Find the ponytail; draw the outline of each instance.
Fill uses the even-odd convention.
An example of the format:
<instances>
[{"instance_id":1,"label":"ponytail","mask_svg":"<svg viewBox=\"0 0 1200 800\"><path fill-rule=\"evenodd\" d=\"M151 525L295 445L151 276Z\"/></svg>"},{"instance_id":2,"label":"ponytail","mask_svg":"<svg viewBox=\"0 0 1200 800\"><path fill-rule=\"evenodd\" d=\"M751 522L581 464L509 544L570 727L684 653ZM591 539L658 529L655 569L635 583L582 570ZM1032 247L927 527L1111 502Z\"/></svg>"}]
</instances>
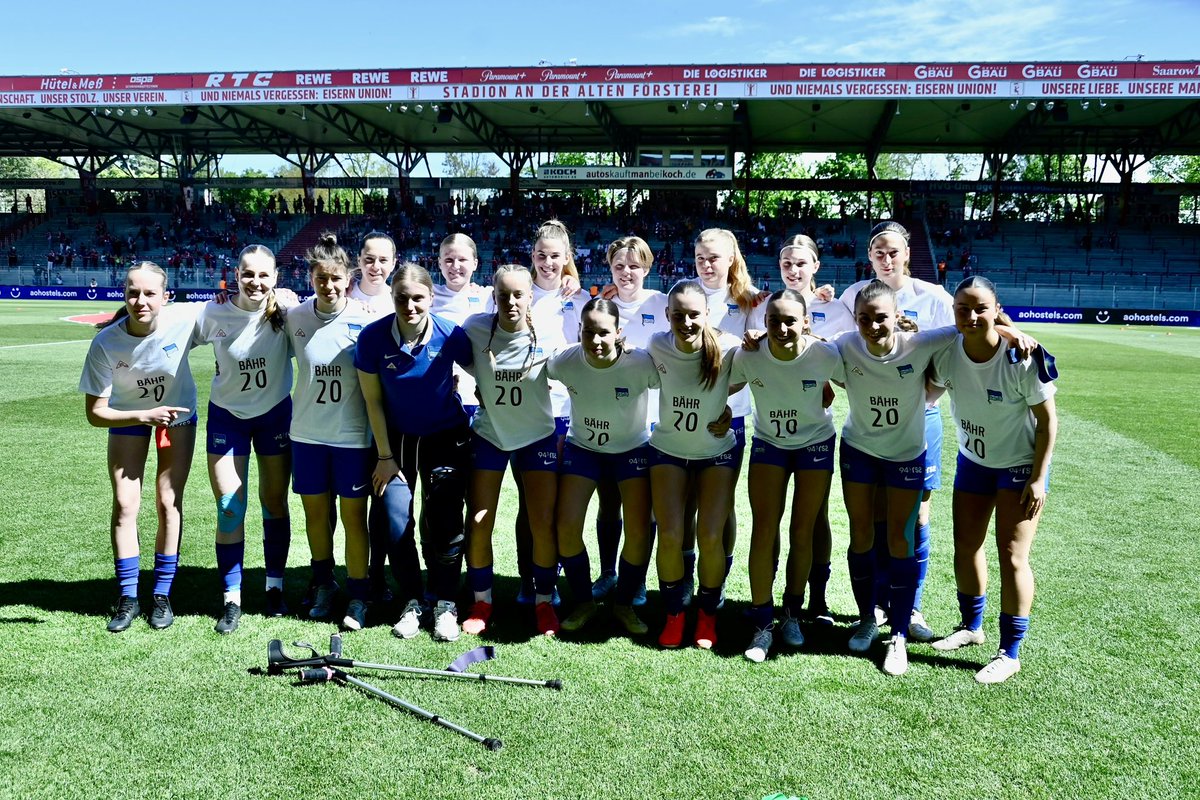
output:
<instances>
[{"instance_id":1,"label":"ponytail","mask_svg":"<svg viewBox=\"0 0 1200 800\"><path fill-rule=\"evenodd\" d=\"M556 219L552 219L543 223L537 230L534 237L534 247L538 241L544 239L554 241L562 242L566 255L566 262L563 268L563 274L569 275L578 281L580 276L574 260L574 253L567 228L562 222Z\"/></svg>"},{"instance_id":2,"label":"ponytail","mask_svg":"<svg viewBox=\"0 0 1200 800\"><path fill-rule=\"evenodd\" d=\"M284 329L285 323L285 312L279 305L273 288L268 293L262 319L269 322L273 330L278 332ZM260 254L264 255L270 260L272 269L277 271L275 255L271 249L261 244L251 244L242 249L238 257L239 269L248 255Z\"/></svg>"},{"instance_id":3,"label":"ponytail","mask_svg":"<svg viewBox=\"0 0 1200 800\"><path fill-rule=\"evenodd\" d=\"M710 390L717 384L722 366L722 355L716 332L708 323L706 315L701 332L701 351L699 383L704 389ZM668 292L668 305L672 297L687 294L694 294L702 300L707 308L707 296L701 283L697 280L681 280L674 284Z\"/></svg>"}]
</instances>

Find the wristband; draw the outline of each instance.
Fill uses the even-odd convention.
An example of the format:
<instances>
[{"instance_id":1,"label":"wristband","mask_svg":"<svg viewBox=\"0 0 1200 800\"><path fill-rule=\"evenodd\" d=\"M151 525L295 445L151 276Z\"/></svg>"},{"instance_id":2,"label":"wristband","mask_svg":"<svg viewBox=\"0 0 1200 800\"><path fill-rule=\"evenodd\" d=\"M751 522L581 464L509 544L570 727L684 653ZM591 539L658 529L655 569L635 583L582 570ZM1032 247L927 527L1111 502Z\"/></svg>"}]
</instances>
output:
<instances>
[{"instance_id":1,"label":"wristband","mask_svg":"<svg viewBox=\"0 0 1200 800\"><path fill-rule=\"evenodd\" d=\"M391 460L395 457L394 456L389 454L388 456L380 456L378 457L378 461L382 461Z\"/></svg>"}]
</instances>

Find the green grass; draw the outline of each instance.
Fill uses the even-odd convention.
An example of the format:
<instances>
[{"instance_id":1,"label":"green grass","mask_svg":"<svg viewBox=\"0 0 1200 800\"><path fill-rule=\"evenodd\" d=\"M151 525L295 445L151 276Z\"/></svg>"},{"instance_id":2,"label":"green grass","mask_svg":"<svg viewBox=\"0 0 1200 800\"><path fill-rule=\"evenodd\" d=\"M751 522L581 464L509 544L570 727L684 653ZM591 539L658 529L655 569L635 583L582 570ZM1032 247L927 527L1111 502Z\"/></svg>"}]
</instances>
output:
<instances>
[{"instance_id":1,"label":"green grass","mask_svg":"<svg viewBox=\"0 0 1200 800\"><path fill-rule=\"evenodd\" d=\"M90 331L57 318L98 309L96 304L0 302L0 441L5 463L0 485L8 510L0 529L0 628L7 645L0 661L0 797L296 797L300 795L523 798L644 797L759 798L776 791L811 797L1197 797L1200 778L1198 653L1200 472L1191 415L1200 384L1200 331L1029 325L1060 359L1060 424L1049 504L1033 554L1039 590L1019 675L1003 687L978 687L971 675L992 653L992 645L947 655L914 644L908 676L888 679L871 660L845 655L846 627L811 636L811 646L755 666L742 658L749 517L743 480L737 502L743 530L717 652L660 652L647 640L630 641L604 620L581 641L530 640L526 621L504 601L516 591L512 578L500 577L499 660L475 669L520 676L564 679L564 691L371 674L363 678L506 745L496 754L348 688L294 685L292 678L261 675L268 639L327 641L330 625L261 617L262 559L257 545L248 546L247 615L235 635L220 638L211 631L220 596L211 543L215 512L199 452L187 491L182 568L174 593L177 623L164 633L140 623L118 637L103 631L114 592L107 524L110 499L104 464L105 433L87 426L76 384ZM347 654L365 660L441 668L475 643L437 644L424 635L404 643L389 635L398 608L377 613L367 631L346 636ZM944 632L956 622L947 489L935 495L933 564L924 606L933 627ZM853 609L844 562L846 519L836 490L830 511L836 535L831 604L844 619ZM293 606L308 574L300 507L293 501L293 547L287 583ZM497 529L498 572L513 575L509 506ZM212 364L208 353L192 354L203 403ZM149 562L152 502L147 495L142 512L144 568ZM985 632L995 643L998 596L993 595ZM644 615L655 629L662 618L654 591Z\"/></svg>"}]
</instances>

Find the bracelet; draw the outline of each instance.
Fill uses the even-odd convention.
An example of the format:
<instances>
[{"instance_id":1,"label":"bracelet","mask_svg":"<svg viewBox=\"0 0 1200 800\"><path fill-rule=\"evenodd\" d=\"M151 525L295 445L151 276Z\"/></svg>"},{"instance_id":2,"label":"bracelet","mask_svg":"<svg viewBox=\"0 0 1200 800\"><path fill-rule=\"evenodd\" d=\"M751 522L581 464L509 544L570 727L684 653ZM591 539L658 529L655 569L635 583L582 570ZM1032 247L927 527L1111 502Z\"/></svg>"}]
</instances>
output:
<instances>
[{"instance_id":1,"label":"bracelet","mask_svg":"<svg viewBox=\"0 0 1200 800\"><path fill-rule=\"evenodd\" d=\"M386 456L380 456L378 457L378 461L382 461L391 460L395 457L394 456L390 454Z\"/></svg>"}]
</instances>

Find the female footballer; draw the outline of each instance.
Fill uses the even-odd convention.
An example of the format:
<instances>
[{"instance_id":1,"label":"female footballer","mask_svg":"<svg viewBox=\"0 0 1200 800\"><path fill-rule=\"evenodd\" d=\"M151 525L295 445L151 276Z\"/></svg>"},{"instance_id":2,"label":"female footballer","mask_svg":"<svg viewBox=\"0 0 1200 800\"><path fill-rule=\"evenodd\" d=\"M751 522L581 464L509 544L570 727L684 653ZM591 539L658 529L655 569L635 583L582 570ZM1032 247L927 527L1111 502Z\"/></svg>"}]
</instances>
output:
<instances>
[{"instance_id":1,"label":"female footballer","mask_svg":"<svg viewBox=\"0 0 1200 800\"><path fill-rule=\"evenodd\" d=\"M572 398L569 427L561 458L556 521L559 556L577 607L561 624L564 631L575 631L583 627L599 610L593 595L589 557L582 537L588 504L599 483L606 481L617 485L624 515L625 541L614 595L614 615L629 634L644 634L648 629L633 611L633 601L645 581L650 551L650 519L651 507L647 411L650 389L658 385L658 372L650 356L643 350L625 350L619 311L615 303L595 297L582 308L581 342L553 356L547 367L548 376L563 383Z\"/></svg>"},{"instance_id":2,"label":"female footballer","mask_svg":"<svg viewBox=\"0 0 1200 800\"><path fill-rule=\"evenodd\" d=\"M432 627L434 640L453 641L459 637L456 602L465 537L463 512L470 458L470 422L454 389L454 366L471 364L471 346L463 330L448 320L429 313L434 285L426 269L408 262L397 267L390 290L396 312L367 326L357 340L355 364L377 450L377 459L372 478L375 494L383 500L389 557L403 597L409 600L392 633L406 639L417 634L423 609L422 575L411 540L415 538L414 489L420 479L422 504L420 530L429 580L429 590L436 603Z\"/></svg>"},{"instance_id":3,"label":"female footballer","mask_svg":"<svg viewBox=\"0 0 1200 800\"><path fill-rule=\"evenodd\" d=\"M787 238L783 243L778 255L780 277L785 287L802 294L808 314L809 326L807 331L818 337L830 339L842 332L854 330L855 325L852 313L837 299L822 300L814 291L814 279L820 268L819 252L816 242L806 235L798 234ZM831 573L832 536L828 518L828 496L825 504L818 514L813 532L812 551L812 563L808 579L809 603L807 616L820 624L834 624L826 599L826 590ZM750 329L766 330L766 303L755 308L751 318Z\"/></svg>"},{"instance_id":4,"label":"female footballer","mask_svg":"<svg viewBox=\"0 0 1200 800\"><path fill-rule=\"evenodd\" d=\"M753 523L749 563L752 600L750 615L755 631L744 656L754 662L763 662L771 649L774 628L773 583L779 551L780 527L790 478L795 477L789 533L790 544L783 601L783 619L778 631L786 644L797 648L805 642L798 622L803 608L804 588L813 559L813 533L828 499L834 461L834 425L825 397L829 381L846 381L838 348L803 334L809 320L805 298L798 290L786 289L772 294L765 307L766 345L754 350L741 349L734 352L731 382L750 386L754 399L754 438L751 450L748 484Z\"/></svg>"},{"instance_id":5,"label":"female footballer","mask_svg":"<svg viewBox=\"0 0 1200 800\"><path fill-rule=\"evenodd\" d=\"M737 466L735 434L726 425L716 422L726 414L733 352L740 340L728 334L719 334L709 323L708 295L699 281L680 281L668 292L668 313L672 332L652 335L648 350L660 374L659 421L649 439L654 449L651 470L652 505L658 525L657 567L667 615L658 643L665 648L677 648L683 644L685 597L688 591L684 547L688 496L696 497L696 537L699 553L699 607L693 638L694 645L706 650L716 645L716 615L727 570L723 531L731 513Z\"/></svg>"},{"instance_id":6,"label":"female footballer","mask_svg":"<svg viewBox=\"0 0 1200 800\"><path fill-rule=\"evenodd\" d=\"M914 278L910 274L909 232L895 221L883 221L871 230L868 245L868 254L875 277L894 290L900 313L923 330L953 326L952 298L940 285ZM918 561L917 595L909 625L909 637L916 641L929 641L934 637L921 612L923 589L928 569L931 543L930 520L930 492L941 487L941 458L943 425L937 403L932 401L925 408L926 459L916 535L916 553ZM880 606L886 594L886 577L887 559L881 543L884 537L877 537L877 586ZM853 311L857 294L868 282L861 281L846 288L840 299L847 309ZM877 513L877 525L882 533L884 513L881 508Z\"/></svg>"},{"instance_id":7,"label":"female footballer","mask_svg":"<svg viewBox=\"0 0 1200 800\"><path fill-rule=\"evenodd\" d=\"M187 358L199 305L167 309L167 276L162 268L151 262L138 262L125 274L125 303L92 340L78 387L85 395L85 414L90 425L108 429L108 468L113 496L110 530L119 598L107 627L110 632L124 632L141 613L138 598L140 548L137 521L150 442L153 438L158 456L155 478L158 525L155 541L153 604L148 621L153 629L170 627L174 619L169 597L177 566L182 527L182 503L195 442L197 396Z\"/></svg>"},{"instance_id":8,"label":"female footballer","mask_svg":"<svg viewBox=\"0 0 1200 800\"><path fill-rule=\"evenodd\" d=\"M258 495L263 521L263 543L266 574L266 604L269 617L286 614L282 583L290 545L290 523L288 507L288 479L291 467L290 439L292 368L284 310L275 290L278 277L274 254L263 245L249 245L239 255L237 282L239 290L228 302L204 304L197 319L193 344L213 344L216 366L208 406L207 431L208 472L217 507L216 559L223 586L223 612L214 629L224 635L237 629L241 615L241 584L244 555L249 457L253 448L258 472Z\"/></svg>"},{"instance_id":9,"label":"female footballer","mask_svg":"<svg viewBox=\"0 0 1200 800\"><path fill-rule=\"evenodd\" d=\"M553 637L560 628L552 603L557 575L557 550L554 529L559 451L546 368L549 352L541 343L531 313L535 285L529 270L518 265L503 265L494 275L495 314L473 314L463 326L471 342L473 368L482 405L473 422L473 467L468 493L468 578L475 600L461 629L475 636L485 631L491 619L493 607L493 553L491 540L504 473L512 463L524 492L539 501L528 506L528 524L531 530L535 622L538 632Z\"/></svg>"},{"instance_id":10,"label":"female footballer","mask_svg":"<svg viewBox=\"0 0 1200 800\"><path fill-rule=\"evenodd\" d=\"M987 571L983 548L994 511L1001 580L1000 646L996 656L975 675L978 682L988 684L1003 682L1020 670L1019 649L1028 626L1035 582L1028 558L1046 500L1051 459L1057 432L1055 386L1030 357L1014 364L996 327L1002 313L993 283L975 275L960 283L954 293L954 311L959 335L950 347L935 357L933 382L948 391L959 442L953 500L954 564L962 622L950 635L932 644L936 650L949 651L985 642L982 624L986 601Z\"/></svg>"},{"instance_id":11,"label":"female footballer","mask_svg":"<svg viewBox=\"0 0 1200 800\"><path fill-rule=\"evenodd\" d=\"M345 552L349 601L343 623L345 628L356 631L364 626L369 588L368 566L367 498L371 490L371 434L354 360L354 347L360 333L376 317L358 303L349 302L348 292L352 269L349 257L332 233L325 233L306 255L315 296L287 312L286 329L296 360L297 375L290 432L293 450L293 491L301 496L311 554L315 597L308 615L317 620L331 617L335 598L332 514L336 503L346 535Z\"/></svg>"}]
</instances>

